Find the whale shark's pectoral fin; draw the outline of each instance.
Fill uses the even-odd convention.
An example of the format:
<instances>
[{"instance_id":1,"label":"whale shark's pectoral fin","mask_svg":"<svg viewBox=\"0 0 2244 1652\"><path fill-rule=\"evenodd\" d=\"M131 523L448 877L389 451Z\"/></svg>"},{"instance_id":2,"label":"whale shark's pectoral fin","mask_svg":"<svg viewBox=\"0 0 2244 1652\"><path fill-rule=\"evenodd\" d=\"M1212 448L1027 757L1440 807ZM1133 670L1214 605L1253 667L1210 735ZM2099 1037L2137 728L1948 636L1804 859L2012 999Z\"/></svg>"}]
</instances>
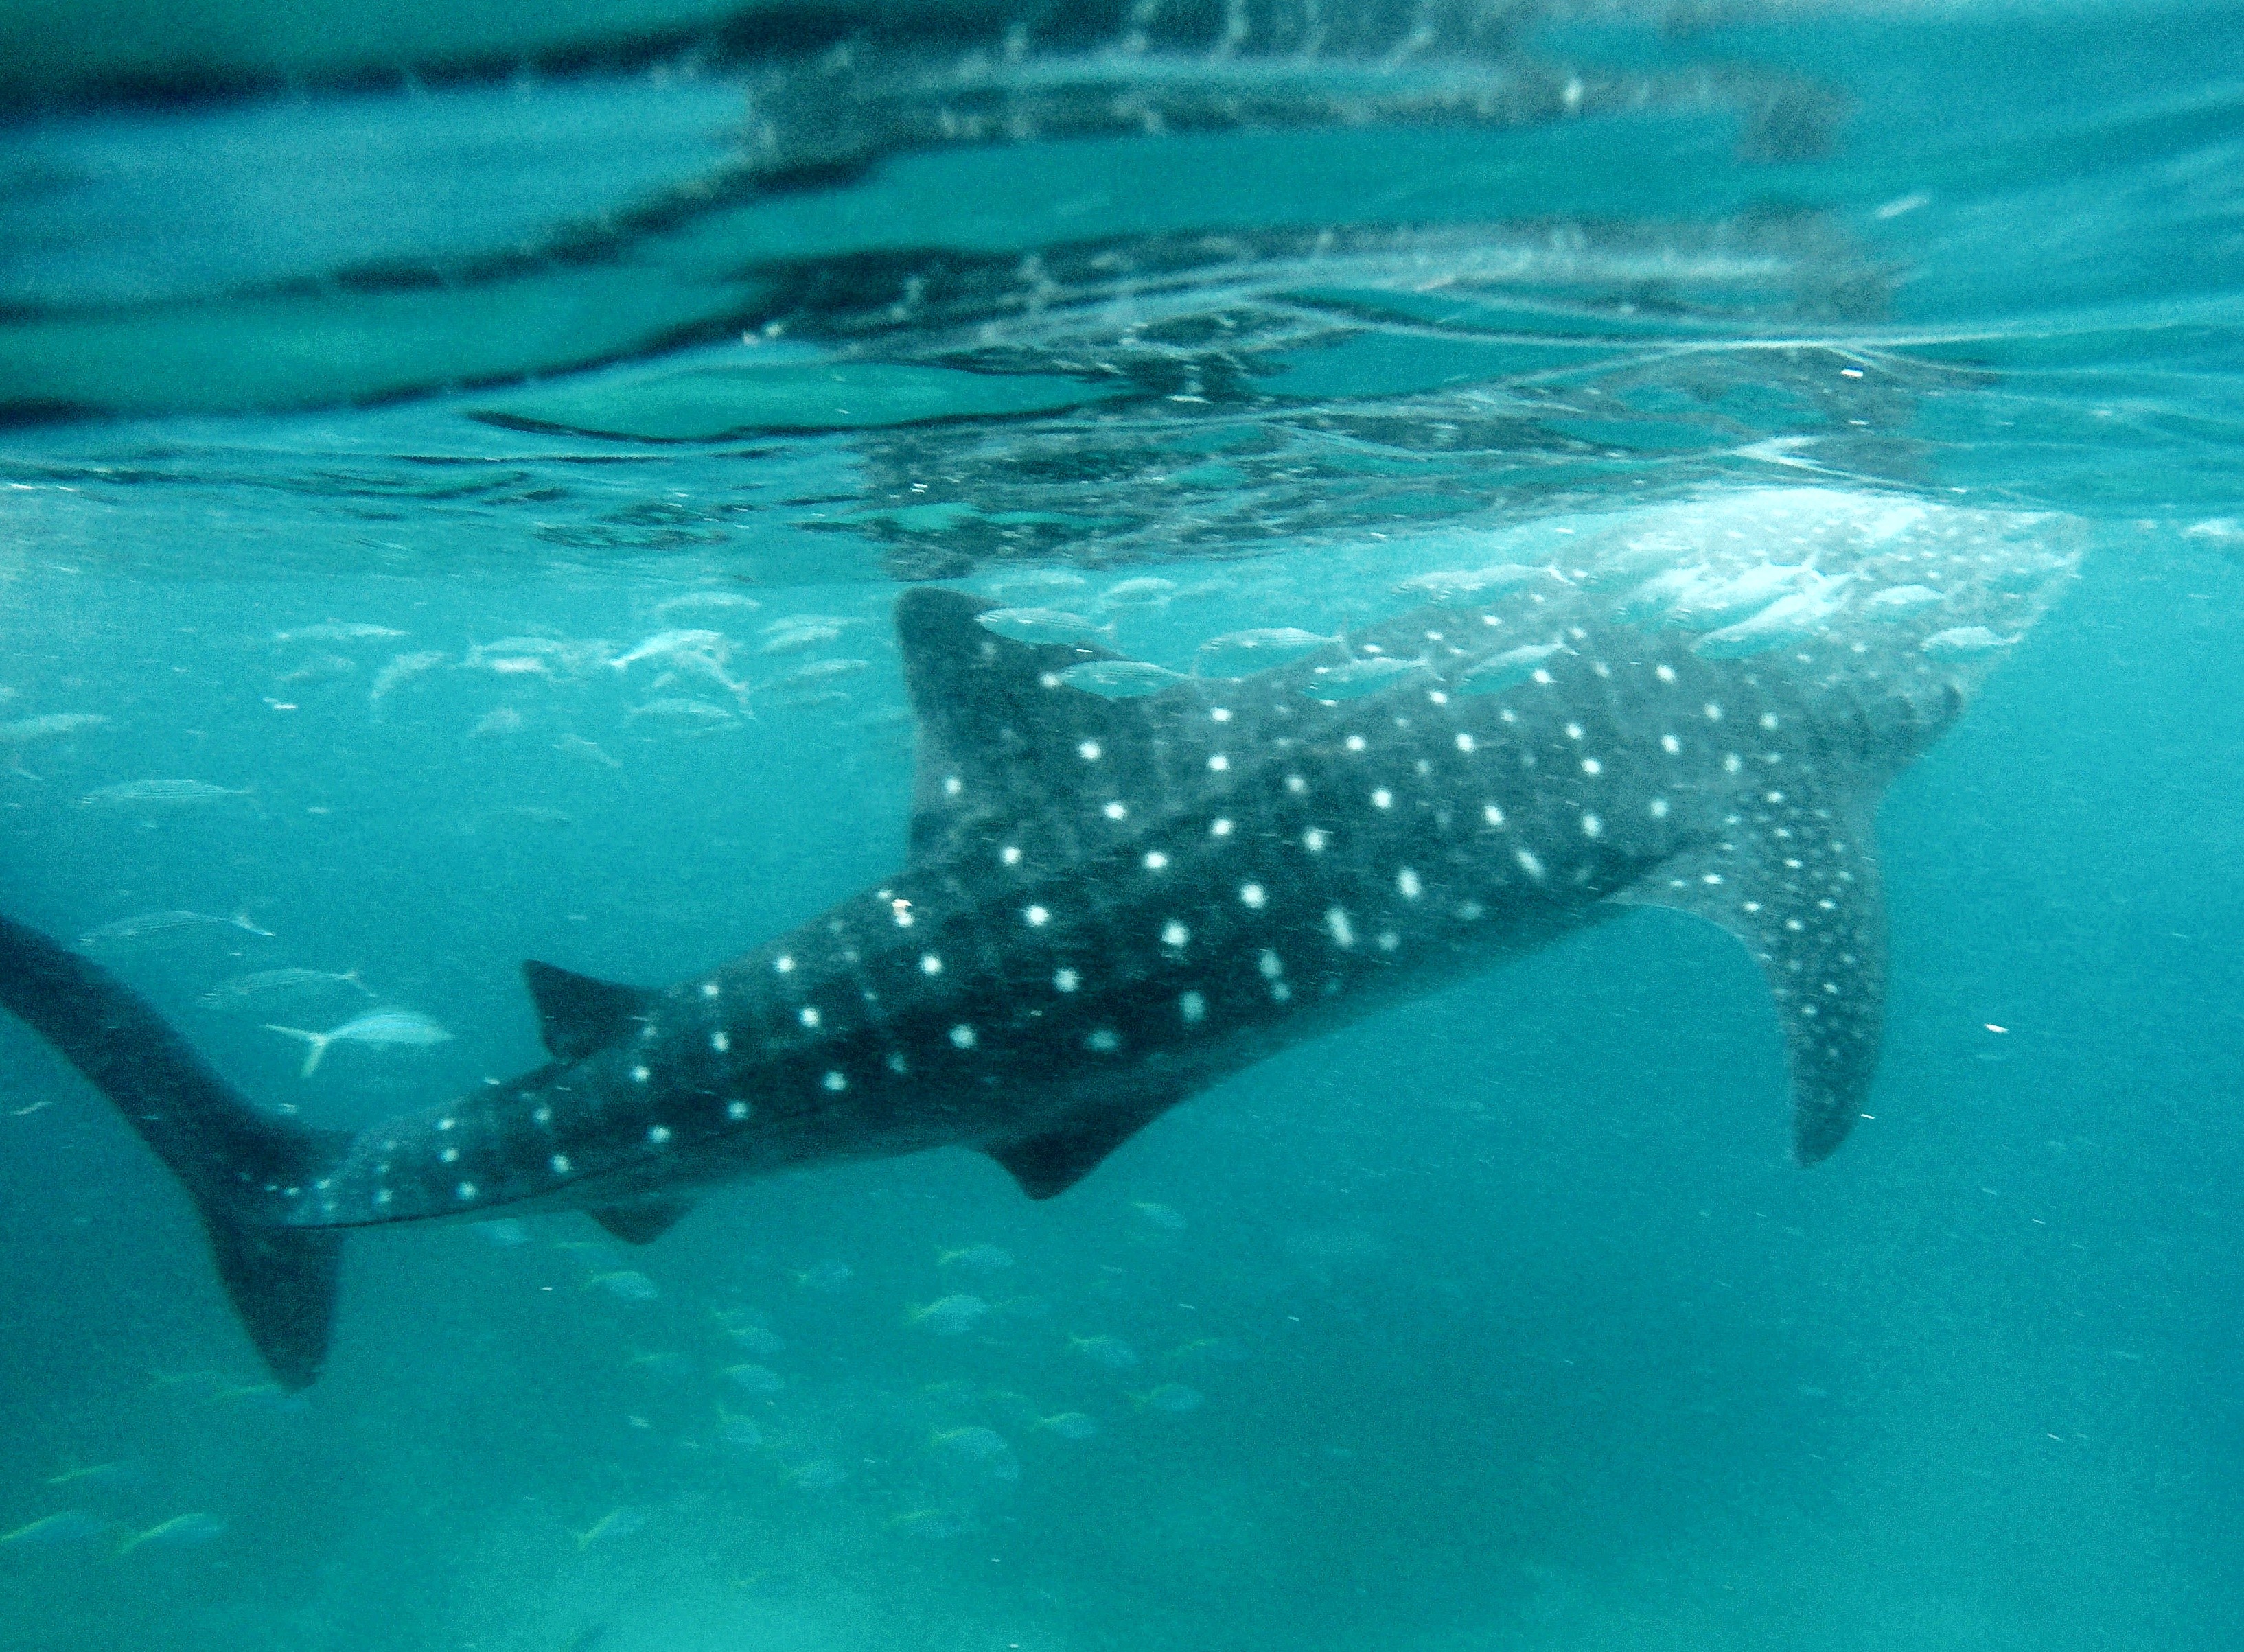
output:
<instances>
[{"instance_id":1,"label":"whale shark's pectoral fin","mask_svg":"<svg viewBox=\"0 0 2244 1652\"><path fill-rule=\"evenodd\" d=\"M557 1060L574 1062L628 1035L645 1014L652 995L639 988L601 981L536 961L526 961L521 968L539 1017L543 1042Z\"/></svg>"},{"instance_id":2,"label":"whale shark's pectoral fin","mask_svg":"<svg viewBox=\"0 0 2244 1652\"><path fill-rule=\"evenodd\" d=\"M1057 1129L986 1146L982 1150L1013 1177L1024 1193L1032 1200L1047 1200L1071 1188L1137 1132L1184 1097L1186 1089L1164 1089L1158 1094L1110 1107Z\"/></svg>"},{"instance_id":3,"label":"whale shark's pectoral fin","mask_svg":"<svg viewBox=\"0 0 2244 1652\"><path fill-rule=\"evenodd\" d=\"M1708 919L1740 938L1760 963L1774 997L1786 1038L1793 1097L1793 1153L1797 1163L1809 1165L1828 1156L1843 1141L1868 1097L1877 1060L1885 996L1887 947L1883 902L1868 810L1824 806L1794 776L1787 791L1772 790L1727 827L1720 843L1673 858L1612 899L1621 903L1670 907Z\"/></svg>"},{"instance_id":4,"label":"whale shark's pectoral fin","mask_svg":"<svg viewBox=\"0 0 2244 1652\"><path fill-rule=\"evenodd\" d=\"M587 1213L609 1233L631 1244L647 1244L662 1236L693 1208L690 1200L650 1200L589 1209Z\"/></svg>"}]
</instances>

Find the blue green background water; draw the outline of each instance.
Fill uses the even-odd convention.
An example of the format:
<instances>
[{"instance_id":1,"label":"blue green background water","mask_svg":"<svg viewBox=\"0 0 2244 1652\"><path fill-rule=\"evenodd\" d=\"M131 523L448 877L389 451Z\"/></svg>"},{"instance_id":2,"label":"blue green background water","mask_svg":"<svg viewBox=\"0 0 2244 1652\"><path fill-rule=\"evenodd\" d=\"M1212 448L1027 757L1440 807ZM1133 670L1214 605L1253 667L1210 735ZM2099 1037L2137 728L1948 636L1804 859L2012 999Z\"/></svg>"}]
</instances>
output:
<instances>
[{"instance_id":1,"label":"blue green background water","mask_svg":"<svg viewBox=\"0 0 2244 1652\"><path fill-rule=\"evenodd\" d=\"M0 1040L0 1532L66 1511L92 1518L0 1544L0 1648L2230 1648L2244 1619L2244 1401L2239 1401L2239 757L2244 751L2239 331L2243 28L2221 10L1998 9L1535 20L1506 50L1646 97L1574 121L1408 121L1375 56L1324 116L951 143L881 138L855 173L775 186L735 176L744 88L810 74L796 59L661 44L592 68L208 86L24 88L1 141L0 719L84 711L106 724L17 746L0 781L0 908L69 938L141 911L246 912L260 928L112 960L260 1099L356 1123L536 1063L521 958L653 982L722 959L897 865L912 748L884 616L902 578L1079 572L1062 607L1148 574L1179 590L1118 619L1125 648L1173 663L1236 625L1347 623L1401 573L1457 565L1473 536L1723 489L1809 482L2078 517L2092 545L2080 582L1880 815L1896 964L1876 1116L1815 1172L1786 1163L1777 1029L1748 960L1711 927L1645 913L1267 1063L1175 1110L1064 1199L1032 1205L983 1159L947 1153L723 1190L655 1247L630 1252L574 1217L355 1239L328 1373L299 1398L269 1390L221 1300L185 1198L94 1095L12 1022ZM565 680L460 669L473 645L524 635L635 641L679 596L715 590L762 604L714 611L760 677L820 656L754 656L761 628L792 613L853 621L821 657L864 659L841 700L780 705L698 738L641 715L646 669ZM348 969L458 1035L432 1050L339 1049L306 1082L297 1046L197 1001L220 977L286 964ZM1217 230L1243 251L1183 266L1159 372L1069 251ZM1456 270L1566 227L1632 269L1457 292ZM902 277L972 267L956 328L869 320ZM97 787L158 775L247 790L180 813L81 806ZM1258 381L1187 401L1217 314L1262 339ZM956 1338L910 1311L959 1291L996 1305ZM1348 231L1401 226L1412 266L1349 255ZM384 661L421 649L446 662L368 699ZM1334 229L1337 275L1271 266ZM335 618L410 637L276 642ZM942 1255L978 1244L1014 1258L983 1276ZM1076 1341L1122 1338L1139 1363L1112 1370ZM784 1379L761 1395L722 1373L747 1359ZM646 1301L591 1281L625 1268L653 1282Z\"/></svg>"}]
</instances>

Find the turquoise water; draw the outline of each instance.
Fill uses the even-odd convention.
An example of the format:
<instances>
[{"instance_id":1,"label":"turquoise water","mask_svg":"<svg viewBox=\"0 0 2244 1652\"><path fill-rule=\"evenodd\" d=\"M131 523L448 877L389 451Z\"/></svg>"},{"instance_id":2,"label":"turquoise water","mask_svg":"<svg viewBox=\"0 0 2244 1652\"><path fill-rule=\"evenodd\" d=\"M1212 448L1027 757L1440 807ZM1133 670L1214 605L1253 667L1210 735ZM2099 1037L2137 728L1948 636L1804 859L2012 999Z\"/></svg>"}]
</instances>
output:
<instances>
[{"instance_id":1,"label":"turquoise water","mask_svg":"<svg viewBox=\"0 0 2244 1652\"><path fill-rule=\"evenodd\" d=\"M1120 651L1188 671L1205 640L1254 625L1347 630L1406 609L1413 575L1567 556L1571 540L1803 489L1868 520L1904 503L2082 552L2079 577L1879 813L1894 966L1875 1104L1830 1163L1788 1163L1782 1050L1765 987L1734 941L1677 913L1640 911L1253 1068L1169 1113L1064 1197L1032 1204L986 1159L950 1151L727 1187L644 1250L564 1214L355 1237L327 1373L301 1395L271 1387L218 1287L187 1201L100 1098L16 1022L0 1023L0 1648L964 1649L2228 1649L2244 1613L2244 1411L2236 1394L2244 1025L2235 1005L2244 558L2241 24L2220 9L1542 14L1361 13L1278 8L1141 16L1142 51L1096 15L876 30L851 51L760 50L755 29L552 61L196 86L187 71L18 105L0 160L0 909L98 955L260 1102L357 1127L539 1062L522 959L649 983L708 968L891 873L904 859L914 740L888 615L900 588L932 578L1111 624ZM305 1053L265 1023L335 1025L377 999L432 1017L449 1042ZM357 973L287 1005L225 984L280 968ZM180 909L247 923L102 939L105 925ZM171 808L98 795L151 778L226 789ZM634 644L684 627L726 638L615 668Z\"/></svg>"}]
</instances>

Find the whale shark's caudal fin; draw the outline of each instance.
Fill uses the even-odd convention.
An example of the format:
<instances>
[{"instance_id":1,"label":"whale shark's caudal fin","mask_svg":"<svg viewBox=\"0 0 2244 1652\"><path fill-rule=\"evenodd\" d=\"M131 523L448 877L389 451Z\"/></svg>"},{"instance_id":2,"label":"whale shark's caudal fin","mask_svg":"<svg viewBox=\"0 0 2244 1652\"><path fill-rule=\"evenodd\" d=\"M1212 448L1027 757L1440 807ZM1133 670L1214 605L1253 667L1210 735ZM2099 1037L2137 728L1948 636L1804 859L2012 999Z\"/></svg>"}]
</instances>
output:
<instances>
[{"instance_id":1,"label":"whale shark's caudal fin","mask_svg":"<svg viewBox=\"0 0 2244 1652\"><path fill-rule=\"evenodd\" d=\"M260 1219L274 1189L305 1185L341 1159L348 1133L313 1129L262 1113L208 1068L147 1003L103 968L33 929L0 917L0 1004L28 1023L107 1096L192 1195L232 1302L276 1379L288 1389L303 1388L318 1376L328 1342L343 1236L339 1231L291 1228Z\"/></svg>"}]
</instances>

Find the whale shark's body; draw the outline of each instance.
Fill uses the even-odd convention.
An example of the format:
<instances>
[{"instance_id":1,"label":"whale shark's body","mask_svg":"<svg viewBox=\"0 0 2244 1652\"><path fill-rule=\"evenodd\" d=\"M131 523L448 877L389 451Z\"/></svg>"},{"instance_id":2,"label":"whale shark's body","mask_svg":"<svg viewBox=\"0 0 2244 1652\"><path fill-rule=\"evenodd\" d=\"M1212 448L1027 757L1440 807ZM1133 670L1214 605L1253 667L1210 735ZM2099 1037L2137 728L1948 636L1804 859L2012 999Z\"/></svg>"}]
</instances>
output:
<instances>
[{"instance_id":1,"label":"whale shark's body","mask_svg":"<svg viewBox=\"0 0 2244 1652\"><path fill-rule=\"evenodd\" d=\"M355 1134L310 1129L252 1109L119 982L34 932L0 919L0 996L110 1095L196 1196L237 1307L282 1381L309 1382L324 1358L342 1231L381 1224L574 1207L633 1241L659 1236L701 1186L820 1163L964 1145L995 1157L1034 1198L1060 1193L1166 1109L1271 1052L1546 942L1631 902L1702 914L1743 939L1771 984L1789 1051L1795 1156L1810 1163L1835 1149L1862 1105L1876 1062L1886 956L1871 819L1880 792L1961 711L1966 669L1923 642L1986 613L2023 629L2071 570L2068 556L1858 533L1842 543L1862 605L1733 657L1686 628L1621 621L1646 546L1624 544L1605 567L1555 568L1486 604L1423 607L1285 670L1238 681L1186 679L1145 698L1110 699L1076 691L1060 673L1112 656L1094 646L1008 641L977 622L987 602L931 587L903 595L896 621L920 739L910 862L890 879L723 966L652 991L526 965L552 1062L532 1072ZM1871 600L1878 586L1943 590L1930 609Z\"/></svg>"}]
</instances>

